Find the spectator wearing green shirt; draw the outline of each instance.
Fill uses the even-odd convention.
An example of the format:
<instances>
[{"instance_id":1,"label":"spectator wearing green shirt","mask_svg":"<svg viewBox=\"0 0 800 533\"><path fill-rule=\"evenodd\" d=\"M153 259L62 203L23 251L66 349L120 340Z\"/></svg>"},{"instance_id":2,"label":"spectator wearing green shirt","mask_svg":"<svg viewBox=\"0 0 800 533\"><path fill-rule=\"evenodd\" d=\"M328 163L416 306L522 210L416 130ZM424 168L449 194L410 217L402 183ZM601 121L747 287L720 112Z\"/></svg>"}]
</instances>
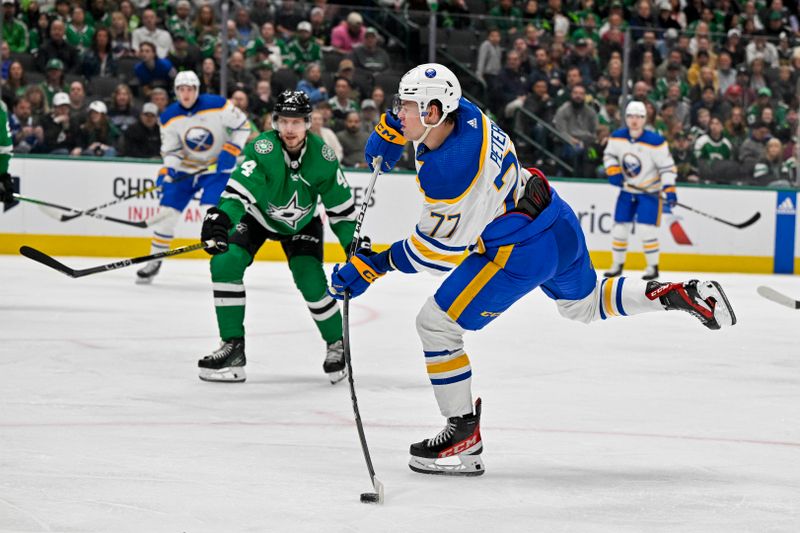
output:
<instances>
[{"instance_id":1,"label":"spectator wearing green shirt","mask_svg":"<svg viewBox=\"0 0 800 533\"><path fill-rule=\"evenodd\" d=\"M191 18L191 3L187 0L179 0L176 5L175 12L168 20L166 25L169 32L174 36L178 34L184 35L190 44L196 44L196 39Z\"/></svg>"},{"instance_id":2,"label":"spectator wearing green shirt","mask_svg":"<svg viewBox=\"0 0 800 533\"><path fill-rule=\"evenodd\" d=\"M46 65L46 79L39 84L46 96L48 104L52 104L53 98L56 93L66 93L68 90L64 82L64 64L59 58L51 58Z\"/></svg>"},{"instance_id":3,"label":"spectator wearing green shirt","mask_svg":"<svg viewBox=\"0 0 800 533\"><path fill-rule=\"evenodd\" d=\"M29 38L28 29L26 25L15 17L15 5L14 0L2 0L3 17L2 32L2 40L7 43L11 52L27 52L29 45Z\"/></svg>"},{"instance_id":4,"label":"spectator wearing green shirt","mask_svg":"<svg viewBox=\"0 0 800 533\"><path fill-rule=\"evenodd\" d=\"M492 8L488 14L490 18L489 23L500 30L507 35L513 35L521 31L523 26L521 10L513 5L513 0L499 0L499 3Z\"/></svg>"},{"instance_id":5,"label":"spectator wearing green shirt","mask_svg":"<svg viewBox=\"0 0 800 533\"><path fill-rule=\"evenodd\" d=\"M298 23L294 39L288 44L286 56L285 66L292 69L299 74L302 74L309 63L322 61L322 56L321 47L312 37L312 27L310 22L306 21L302 21Z\"/></svg>"},{"instance_id":6,"label":"spectator wearing green shirt","mask_svg":"<svg viewBox=\"0 0 800 533\"><path fill-rule=\"evenodd\" d=\"M82 8L77 6L73 9L71 19L66 28L66 39L68 43L78 49L79 52L83 52L91 47L95 29L86 23L85 12Z\"/></svg>"}]
</instances>

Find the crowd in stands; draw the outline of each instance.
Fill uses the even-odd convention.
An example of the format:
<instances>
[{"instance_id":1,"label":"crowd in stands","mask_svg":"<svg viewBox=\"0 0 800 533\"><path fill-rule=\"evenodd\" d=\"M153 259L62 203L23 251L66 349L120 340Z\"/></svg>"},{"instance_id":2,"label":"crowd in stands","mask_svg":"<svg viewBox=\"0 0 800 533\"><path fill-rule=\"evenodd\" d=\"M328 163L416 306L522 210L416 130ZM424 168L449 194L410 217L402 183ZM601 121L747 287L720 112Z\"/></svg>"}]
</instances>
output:
<instances>
[{"instance_id":1,"label":"crowd in stands","mask_svg":"<svg viewBox=\"0 0 800 533\"><path fill-rule=\"evenodd\" d=\"M475 54L475 72L487 84L490 107L498 118L573 166L576 177L603 177L602 154L609 135L621 126L625 107L632 98L647 103L647 128L666 137L679 170L679 181L690 182L785 186L796 184L795 168L800 80L800 27L797 2L778 0L661 0L611 1L579 0L572 2L530 0L517 5L511 0L500 0L490 11L486 23L491 25ZM623 72L626 32L630 37L627 92ZM547 126L551 125L562 135L556 136Z\"/></svg>"},{"instance_id":2,"label":"crowd in stands","mask_svg":"<svg viewBox=\"0 0 800 533\"><path fill-rule=\"evenodd\" d=\"M603 177L602 152L609 135L621 126L625 105L633 98L647 103L647 126L668 139L682 181L763 185L794 184L800 79L800 25L796 0L555 0L446 0L440 2L436 21L439 27L470 32L471 74L485 85L483 105L508 129L521 134L516 143L524 148L529 139L572 166L575 177ZM411 65L387 54L388 33L366 25L361 12L320 0L308 4L291 1L241 0L233 4L227 28L221 28L220 1L156 0L3 0L2 97L8 107L16 152L159 158L159 114L172 100L172 81L179 70L196 70L201 80L201 92L219 93L223 38L229 46L226 95L249 116L254 134L272 128L273 95L294 87L307 93L314 106L312 129L334 148L344 165L361 167L364 140L387 106L402 73ZM379 0L384 10L429 12L425 0ZM542 150L533 150L534 163L546 167L554 163ZM399 167L413 168L413 154L409 148ZM627 34L630 48L626 81L623 53ZM555 164L549 170L564 174Z\"/></svg>"},{"instance_id":3,"label":"crowd in stands","mask_svg":"<svg viewBox=\"0 0 800 533\"><path fill-rule=\"evenodd\" d=\"M16 153L30 153L104 157L122 156L155 159L160 157L159 115L174 99L172 83L178 71L191 70L199 74L202 92L219 94L222 39L228 40L226 96L250 118L253 139L260 131L272 129L274 98L281 90L298 88L309 95L315 107L314 131L324 136L346 166L363 167L363 145L386 103L384 91L375 78L384 73L395 87L401 73L391 70L391 60L381 44L383 37L373 28L365 26L362 14L320 1L307 5L289 1L249 0L231 4L231 16L226 28L221 28L220 3L165 0L2 0L2 98L9 110L9 123Z\"/></svg>"}]
</instances>

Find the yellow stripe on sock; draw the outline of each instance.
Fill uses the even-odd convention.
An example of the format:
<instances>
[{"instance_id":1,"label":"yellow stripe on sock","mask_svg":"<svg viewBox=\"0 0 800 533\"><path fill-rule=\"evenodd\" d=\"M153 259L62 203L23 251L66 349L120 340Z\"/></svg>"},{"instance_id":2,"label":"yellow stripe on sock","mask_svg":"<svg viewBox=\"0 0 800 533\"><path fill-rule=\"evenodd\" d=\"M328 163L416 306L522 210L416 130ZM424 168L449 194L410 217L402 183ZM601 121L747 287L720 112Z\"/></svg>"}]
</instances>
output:
<instances>
[{"instance_id":1,"label":"yellow stripe on sock","mask_svg":"<svg viewBox=\"0 0 800 533\"><path fill-rule=\"evenodd\" d=\"M616 278L610 278L605 284L603 291L603 302L606 312L606 316L616 316L619 314L614 311L612 301L613 286L616 282Z\"/></svg>"},{"instance_id":2,"label":"yellow stripe on sock","mask_svg":"<svg viewBox=\"0 0 800 533\"><path fill-rule=\"evenodd\" d=\"M460 356L452 360L440 363L431 363L427 364L427 372L430 374L435 374L455 370L469 366L470 362L466 353Z\"/></svg>"}]
</instances>

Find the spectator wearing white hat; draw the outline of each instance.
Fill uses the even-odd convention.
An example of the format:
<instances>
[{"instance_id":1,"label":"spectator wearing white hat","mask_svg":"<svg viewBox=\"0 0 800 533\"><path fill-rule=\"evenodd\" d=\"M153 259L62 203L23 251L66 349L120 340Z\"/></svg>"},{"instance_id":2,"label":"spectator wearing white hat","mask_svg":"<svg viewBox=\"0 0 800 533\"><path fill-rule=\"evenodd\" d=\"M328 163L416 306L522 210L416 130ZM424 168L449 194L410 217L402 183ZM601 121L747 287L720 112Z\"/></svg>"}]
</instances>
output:
<instances>
[{"instance_id":1,"label":"spectator wearing white hat","mask_svg":"<svg viewBox=\"0 0 800 533\"><path fill-rule=\"evenodd\" d=\"M160 158L161 143L160 132L160 128L158 122L158 108L155 103L148 102L143 105L141 112L136 123L128 127L124 133L120 145L120 150L119 155L128 157L152 159Z\"/></svg>"},{"instance_id":2,"label":"spectator wearing white hat","mask_svg":"<svg viewBox=\"0 0 800 533\"><path fill-rule=\"evenodd\" d=\"M350 12L345 20L344 20L331 31L331 46L337 51L344 54L349 54L355 45L363 43L366 31L363 25L363 17L357 12Z\"/></svg>"},{"instance_id":3,"label":"spectator wearing white hat","mask_svg":"<svg viewBox=\"0 0 800 533\"><path fill-rule=\"evenodd\" d=\"M78 123L70 118L70 102L69 95L64 92L54 94L51 113L44 117L42 121L42 127L44 131L44 140L38 151L42 153L67 155L79 144L80 134L80 128Z\"/></svg>"},{"instance_id":4,"label":"spectator wearing white hat","mask_svg":"<svg viewBox=\"0 0 800 533\"><path fill-rule=\"evenodd\" d=\"M88 116L80 128L80 133L78 145L72 149L71 154L98 157L115 157L117 152L114 146L119 136L119 131L108 118L108 110L106 104L99 100L95 100L88 106Z\"/></svg>"},{"instance_id":5,"label":"spectator wearing white hat","mask_svg":"<svg viewBox=\"0 0 800 533\"><path fill-rule=\"evenodd\" d=\"M302 74L310 63L319 62L322 60L322 53L320 45L312 38L312 27L310 22L306 21L301 21L296 28L295 38L287 45L287 53L286 66L292 69L299 74Z\"/></svg>"}]
</instances>

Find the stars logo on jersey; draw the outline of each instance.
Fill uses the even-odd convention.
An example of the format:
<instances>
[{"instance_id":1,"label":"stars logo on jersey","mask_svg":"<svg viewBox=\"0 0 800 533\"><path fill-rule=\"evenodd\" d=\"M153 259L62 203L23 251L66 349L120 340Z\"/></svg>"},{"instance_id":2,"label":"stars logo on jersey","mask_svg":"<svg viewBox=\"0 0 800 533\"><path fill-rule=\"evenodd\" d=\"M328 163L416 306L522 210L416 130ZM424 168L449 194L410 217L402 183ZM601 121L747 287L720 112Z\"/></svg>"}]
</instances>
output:
<instances>
[{"instance_id":1,"label":"stars logo on jersey","mask_svg":"<svg viewBox=\"0 0 800 533\"><path fill-rule=\"evenodd\" d=\"M189 150L197 152L202 152L210 150L214 144L214 137L211 131L203 127L192 127L188 129L184 135L184 143Z\"/></svg>"},{"instance_id":2,"label":"stars logo on jersey","mask_svg":"<svg viewBox=\"0 0 800 533\"><path fill-rule=\"evenodd\" d=\"M293 229L297 229L298 223L311 211L311 206L305 207L298 205L298 199L297 190L287 204L282 206L276 206L269 204L268 216L273 219L281 221Z\"/></svg>"},{"instance_id":3,"label":"stars logo on jersey","mask_svg":"<svg viewBox=\"0 0 800 533\"><path fill-rule=\"evenodd\" d=\"M625 153L622 159L622 164L623 172L627 178L634 178L638 176L642 170L642 165L641 161L637 155L630 153Z\"/></svg>"},{"instance_id":4,"label":"stars logo on jersey","mask_svg":"<svg viewBox=\"0 0 800 533\"><path fill-rule=\"evenodd\" d=\"M477 129L477 121L476 117L471 119L466 122L472 127Z\"/></svg>"},{"instance_id":5,"label":"stars logo on jersey","mask_svg":"<svg viewBox=\"0 0 800 533\"><path fill-rule=\"evenodd\" d=\"M257 153L262 154L268 154L273 150L274 146L272 142L266 139L259 139L254 144L254 149Z\"/></svg>"},{"instance_id":6,"label":"stars logo on jersey","mask_svg":"<svg viewBox=\"0 0 800 533\"><path fill-rule=\"evenodd\" d=\"M334 151L331 147L326 144L324 144L321 151L323 158L327 160L332 162L336 160L336 155Z\"/></svg>"}]
</instances>

